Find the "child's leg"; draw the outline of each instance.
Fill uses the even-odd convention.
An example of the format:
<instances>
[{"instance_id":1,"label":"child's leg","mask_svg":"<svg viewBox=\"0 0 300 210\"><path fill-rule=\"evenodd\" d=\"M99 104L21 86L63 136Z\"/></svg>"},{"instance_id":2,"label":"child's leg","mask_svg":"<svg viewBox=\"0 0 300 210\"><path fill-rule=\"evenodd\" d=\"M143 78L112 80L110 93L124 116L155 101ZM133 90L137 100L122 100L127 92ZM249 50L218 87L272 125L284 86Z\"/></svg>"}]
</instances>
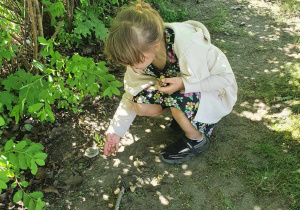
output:
<instances>
[{"instance_id":1,"label":"child's leg","mask_svg":"<svg viewBox=\"0 0 300 210\"><path fill-rule=\"evenodd\" d=\"M135 111L137 115L142 116L147 116L154 117L159 116L167 111L169 109L162 109L162 106L157 104L147 104L137 103L133 103L133 106Z\"/></svg>"},{"instance_id":2,"label":"child's leg","mask_svg":"<svg viewBox=\"0 0 300 210\"><path fill-rule=\"evenodd\" d=\"M191 139L200 140L202 137L202 133L195 128L191 123L190 121L185 115L182 111L177 108L173 107L171 107L172 114L174 118L180 126L185 133L186 137L190 138Z\"/></svg>"}]
</instances>

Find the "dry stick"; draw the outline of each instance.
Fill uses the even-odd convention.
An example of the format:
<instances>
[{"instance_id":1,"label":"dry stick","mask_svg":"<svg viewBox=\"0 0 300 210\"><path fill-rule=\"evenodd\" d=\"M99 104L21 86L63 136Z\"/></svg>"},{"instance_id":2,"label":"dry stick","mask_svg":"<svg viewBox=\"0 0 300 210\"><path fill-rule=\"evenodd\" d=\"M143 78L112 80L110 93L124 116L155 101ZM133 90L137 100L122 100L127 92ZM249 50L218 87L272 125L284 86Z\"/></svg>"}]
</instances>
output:
<instances>
[{"instance_id":1,"label":"dry stick","mask_svg":"<svg viewBox=\"0 0 300 210\"><path fill-rule=\"evenodd\" d=\"M0 16L0 17L5 19L11 22L21 25L24 25L22 23L9 19L1 15Z\"/></svg>"},{"instance_id":2,"label":"dry stick","mask_svg":"<svg viewBox=\"0 0 300 210\"><path fill-rule=\"evenodd\" d=\"M69 32L70 34L70 23L71 25L70 16L70 4L69 0L66 0L66 4L67 14L68 20Z\"/></svg>"},{"instance_id":3,"label":"dry stick","mask_svg":"<svg viewBox=\"0 0 300 210\"><path fill-rule=\"evenodd\" d=\"M10 36L14 39L21 45L22 45L22 41L13 34L9 33ZM0 26L3 31L6 30L0 23Z\"/></svg>"},{"instance_id":4,"label":"dry stick","mask_svg":"<svg viewBox=\"0 0 300 210\"><path fill-rule=\"evenodd\" d=\"M39 4L38 0L33 0L34 5L35 4L37 16L37 20L39 28L39 36L44 37L43 31L42 18Z\"/></svg>"},{"instance_id":5,"label":"dry stick","mask_svg":"<svg viewBox=\"0 0 300 210\"><path fill-rule=\"evenodd\" d=\"M30 19L31 19L31 23L33 36L34 52L34 59L37 60L38 51L37 40L37 32L36 28L35 17L33 11L34 11L33 9L31 0L27 0L28 7Z\"/></svg>"},{"instance_id":6,"label":"dry stick","mask_svg":"<svg viewBox=\"0 0 300 210\"><path fill-rule=\"evenodd\" d=\"M68 22L68 26L69 26L68 28L70 34L71 30L71 29L73 17L74 4L74 0L67 0L66 4L67 6L67 10Z\"/></svg>"},{"instance_id":7,"label":"dry stick","mask_svg":"<svg viewBox=\"0 0 300 210\"><path fill-rule=\"evenodd\" d=\"M120 209L119 208L122 197L125 191L125 189L122 185L122 188L118 196L118 198L116 202L115 209L116 210Z\"/></svg>"},{"instance_id":8,"label":"dry stick","mask_svg":"<svg viewBox=\"0 0 300 210\"><path fill-rule=\"evenodd\" d=\"M70 19L69 32L71 32L71 25L73 24L71 24L73 20L74 8L74 0L70 0Z\"/></svg>"},{"instance_id":9,"label":"dry stick","mask_svg":"<svg viewBox=\"0 0 300 210\"><path fill-rule=\"evenodd\" d=\"M52 35L51 40L55 40L54 39L60 30L62 26L64 21L61 21L57 29L56 28L56 32Z\"/></svg>"}]
</instances>

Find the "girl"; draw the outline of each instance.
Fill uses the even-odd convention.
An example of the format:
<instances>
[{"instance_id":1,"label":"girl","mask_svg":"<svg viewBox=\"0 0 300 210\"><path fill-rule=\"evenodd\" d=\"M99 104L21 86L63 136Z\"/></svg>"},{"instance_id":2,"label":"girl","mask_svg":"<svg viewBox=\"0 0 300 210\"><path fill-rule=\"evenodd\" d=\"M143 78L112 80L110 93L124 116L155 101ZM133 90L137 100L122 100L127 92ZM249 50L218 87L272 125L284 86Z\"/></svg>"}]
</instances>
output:
<instances>
[{"instance_id":1,"label":"girl","mask_svg":"<svg viewBox=\"0 0 300 210\"><path fill-rule=\"evenodd\" d=\"M158 12L151 8L149 4L142 2L134 6L123 9L117 16L110 30L109 36L106 42L105 52L109 59L119 64L127 66L124 81L125 92L114 116L106 133L106 140L104 148L104 154L109 156L118 150L119 141L124 135L137 115L142 116L159 116L170 108L173 117L185 133L179 140L168 146L160 153L161 159L168 163L181 163L202 152L208 148L210 136L216 123L223 117L231 112L237 98L237 86L234 75L226 57L218 48L211 44L210 35L205 26L199 22L193 21L188 21L181 23L164 23ZM158 83L157 78L163 78Z\"/></svg>"}]
</instances>

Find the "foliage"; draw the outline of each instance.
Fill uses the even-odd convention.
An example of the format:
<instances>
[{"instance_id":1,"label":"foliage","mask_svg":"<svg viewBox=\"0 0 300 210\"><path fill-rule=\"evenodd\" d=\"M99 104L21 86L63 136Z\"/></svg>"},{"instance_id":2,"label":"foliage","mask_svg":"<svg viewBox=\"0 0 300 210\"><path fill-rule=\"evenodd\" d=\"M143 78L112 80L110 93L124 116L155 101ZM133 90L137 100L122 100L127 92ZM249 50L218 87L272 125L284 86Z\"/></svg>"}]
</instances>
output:
<instances>
[{"instance_id":1,"label":"foliage","mask_svg":"<svg viewBox=\"0 0 300 210\"><path fill-rule=\"evenodd\" d=\"M281 6L281 8L297 16L299 16L300 14L300 2L297 0L277 0Z\"/></svg>"},{"instance_id":2,"label":"foliage","mask_svg":"<svg viewBox=\"0 0 300 210\"><path fill-rule=\"evenodd\" d=\"M40 37L39 41L46 47L39 53L44 56L49 60L49 64L43 64L37 61L33 61L33 65L40 70L41 75L33 75L20 69L15 73L8 76L2 83L4 91L0 92L0 111L1 115L0 122L4 126L4 119L7 118L6 111L10 112L9 116L14 117L17 124L20 118L27 114L42 121L49 121L54 122L55 118L51 106L56 104L58 108L72 109L76 114L78 105L84 96L90 94L95 97L102 91L99 96L103 97L107 96L111 98L113 94L120 95L120 91L116 88L123 86L121 82L115 81L115 77L109 74L104 62L95 63L93 59L82 57L76 54L71 57L64 57L57 51L53 51L53 42Z\"/></svg>"},{"instance_id":3,"label":"foliage","mask_svg":"<svg viewBox=\"0 0 300 210\"><path fill-rule=\"evenodd\" d=\"M21 2L5 2L11 7L9 11L0 5L0 14L6 18L0 19L0 67L3 61L7 64L12 58L16 58L17 65L6 65L4 71L9 73L0 78L0 139L4 129L8 127L13 118L17 124L26 115L44 121L54 122L55 118L53 108L72 109L75 113L79 111L78 106L84 96L88 95L104 97L121 94L118 88L122 86L121 82L115 81L115 77L109 73L104 61L96 63L93 58L88 58L75 54L71 56L63 56L57 49L65 43L72 47L74 43L77 45L97 39L103 42L106 38L111 19L109 14L113 14L114 8L122 5L125 1L112 0L108 1L104 0L94 1L92 5L88 0L81 0L74 11L74 18L70 25L67 21L65 14L69 12L65 7L63 0L54 1L42 0L44 10L40 10L51 15L51 26L56 27L56 33L48 40L43 37L40 25L37 30L23 37L27 31L34 30L22 16L15 16L20 12L13 9L22 8ZM7 189L9 183L11 188L20 187L13 197L13 201L18 202L23 199L24 206L30 209L42 209L45 204L42 200L43 192L35 192L29 193L24 190L29 185L23 175L29 168L32 174L37 173L37 164L41 166L45 165L46 154L41 152L43 146L26 139L16 143L11 139L5 143L5 148L0 148L0 192ZM40 44L40 50L36 60L32 59L33 49L38 40ZM34 15L29 14L31 20L36 17L36 24L44 14L37 11ZM57 34L60 44L53 42ZM67 26L72 29L69 34L67 27L59 28L62 26ZM30 125L24 126L27 130L31 129ZM18 28L22 23L22 27L23 32ZM9 69L20 65L21 68ZM31 37L34 33L42 37L35 36ZM12 179L14 179L14 183L10 183ZM38 51L33 52L37 55ZM22 9L20 14L24 13Z\"/></svg>"},{"instance_id":4,"label":"foliage","mask_svg":"<svg viewBox=\"0 0 300 210\"><path fill-rule=\"evenodd\" d=\"M76 27L74 30L74 34L79 35L81 41L82 38L80 36L87 38L88 36L92 36L92 32L96 39L99 39L103 41L105 40L108 34L108 30L105 26L103 22L97 18L98 13L93 12L93 10L89 9L90 12L87 12L81 9L82 8L77 8L75 12L75 21L73 22Z\"/></svg>"},{"instance_id":5,"label":"foliage","mask_svg":"<svg viewBox=\"0 0 300 210\"><path fill-rule=\"evenodd\" d=\"M13 201L18 202L23 199L24 206L30 210L35 209L41 209L45 206L45 202L42 201L43 193L39 191L28 193L24 189L30 184L21 176L28 168L34 176L36 174L39 166L45 166L45 159L47 158L47 154L46 154L41 151L45 148L41 144L32 142L28 139L25 139L15 144L14 139L8 140L3 148L0 148L0 195L3 190L7 189L9 184L12 189L17 187L20 189L13 195ZM13 182L9 180L15 180Z\"/></svg>"},{"instance_id":6,"label":"foliage","mask_svg":"<svg viewBox=\"0 0 300 210\"><path fill-rule=\"evenodd\" d=\"M81 0L81 6L76 8L74 12L74 20L72 23L72 31L69 32L65 26L63 30L62 29L58 35L60 42L66 43L69 47L75 44L77 46L84 43L85 41L90 42L95 39L103 41L107 38L108 32L108 27L111 25L112 19L111 15L113 15L116 7L120 7L124 4L124 0L120 1L122 2L120 4L118 0L102 0L96 1L91 4L88 0ZM65 24L66 27L68 24Z\"/></svg>"},{"instance_id":7,"label":"foliage","mask_svg":"<svg viewBox=\"0 0 300 210\"><path fill-rule=\"evenodd\" d=\"M173 22L182 20L186 17L187 13L187 9L186 8L182 9L178 8L179 9L171 8L171 0L159 1L161 0L147 0L147 2L152 3L153 3L155 7L157 7L158 10L160 14L166 22Z\"/></svg>"},{"instance_id":8,"label":"foliage","mask_svg":"<svg viewBox=\"0 0 300 210\"><path fill-rule=\"evenodd\" d=\"M58 0L54 2L52 2L49 0L45 0L41 2L45 5L46 5L46 8L44 10L45 12L49 12L50 13L52 18L51 19L51 25L54 25L56 21L56 18L59 17L63 16L63 15L65 12L65 8L63 4L63 0Z\"/></svg>"},{"instance_id":9,"label":"foliage","mask_svg":"<svg viewBox=\"0 0 300 210\"><path fill-rule=\"evenodd\" d=\"M13 30L14 26L15 25L6 20L2 19L0 19L0 26L5 25L9 26L9 30L3 30L1 26L0 30L0 66L2 66L2 60L5 59L8 61L10 61L12 57L16 57L16 54L13 52L16 50L16 46L12 44L11 39L10 33L9 32Z\"/></svg>"}]
</instances>

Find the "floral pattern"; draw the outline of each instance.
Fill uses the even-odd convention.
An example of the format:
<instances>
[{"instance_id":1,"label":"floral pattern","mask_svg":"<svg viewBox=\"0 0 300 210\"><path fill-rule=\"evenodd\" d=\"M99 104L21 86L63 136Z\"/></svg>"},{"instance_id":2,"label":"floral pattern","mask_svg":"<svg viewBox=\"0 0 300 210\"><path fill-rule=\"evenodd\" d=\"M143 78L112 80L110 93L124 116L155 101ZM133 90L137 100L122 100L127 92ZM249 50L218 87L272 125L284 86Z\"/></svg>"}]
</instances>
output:
<instances>
[{"instance_id":1,"label":"floral pattern","mask_svg":"<svg viewBox=\"0 0 300 210\"><path fill-rule=\"evenodd\" d=\"M211 136L215 124L210 124L198 122L193 120L198 110L199 105L201 97L201 92L189 93L184 93L180 91L175 92L170 94L163 93L157 90L145 89L132 99L135 103L156 104L160 104L163 108L170 107L175 107L181 110L191 122L193 126L201 132L207 135L207 136ZM165 37L167 53L167 61L165 66L163 70L160 70L151 64L144 70L145 74L158 78L161 76L165 76L166 78L175 77L180 73L179 63L174 48L174 41L175 35L173 30L167 28L165 31Z\"/></svg>"}]
</instances>

